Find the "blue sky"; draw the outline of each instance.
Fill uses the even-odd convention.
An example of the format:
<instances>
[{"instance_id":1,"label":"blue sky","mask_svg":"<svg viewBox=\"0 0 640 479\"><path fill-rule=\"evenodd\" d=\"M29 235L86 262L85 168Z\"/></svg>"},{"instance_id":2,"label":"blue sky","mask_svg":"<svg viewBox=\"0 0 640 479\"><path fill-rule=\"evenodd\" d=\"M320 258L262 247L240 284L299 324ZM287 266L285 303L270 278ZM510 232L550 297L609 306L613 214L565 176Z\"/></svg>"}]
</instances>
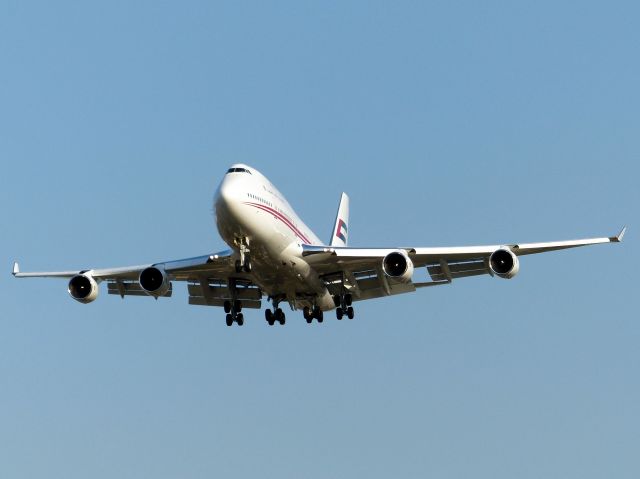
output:
<instances>
[{"instance_id":1,"label":"blue sky","mask_svg":"<svg viewBox=\"0 0 640 479\"><path fill-rule=\"evenodd\" d=\"M441 2L0 2L0 198L1 204L0 283L0 477L67 478L341 477L634 478L640 474L640 364L637 289L640 120L638 2ZM70 300L63 280L14 280L9 273L14 258L27 270L81 268L135 264L185 257L224 249L213 224L210 199L227 166L233 162L248 162L268 175L321 238L328 235L341 191L351 194L350 243L356 246L456 245L565 239L614 234L624 224L631 226L625 243L523 258L520 275L511 282L478 277L408 295L358 305L356 320L309 325L291 312L285 328L268 328L260 312L248 313L244 328L226 328L221 310L188 306L185 288L178 286L172 300L101 298L88 306Z\"/></svg>"}]
</instances>

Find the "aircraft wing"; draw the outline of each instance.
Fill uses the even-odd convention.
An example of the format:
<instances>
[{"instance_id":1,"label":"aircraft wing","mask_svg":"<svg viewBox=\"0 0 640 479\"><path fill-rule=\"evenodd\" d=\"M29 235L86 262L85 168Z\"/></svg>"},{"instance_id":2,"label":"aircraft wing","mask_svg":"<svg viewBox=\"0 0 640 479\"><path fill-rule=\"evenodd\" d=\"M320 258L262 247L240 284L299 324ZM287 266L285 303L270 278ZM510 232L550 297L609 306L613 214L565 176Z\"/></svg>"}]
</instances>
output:
<instances>
[{"instance_id":1,"label":"aircraft wing","mask_svg":"<svg viewBox=\"0 0 640 479\"><path fill-rule=\"evenodd\" d=\"M74 270L47 272L21 272L17 263L14 264L13 275L18 278L71 278L78 275L87 275L99 282L108 282L108 293L124 296L148 296L138 282L140 273L147 268L154 267L165 271L170 281L188 281L189 304L215 306L223 306L225 301L231 299L230 285L233 284L235 299L243 300L243 307L257 309L261 307L262 292L250 281L250 275L243 273L235 273L235 257L230 249L216 254L150 264L115 268ZM170 297L173 293L171 288L158 296Z\"/></svg>"},{"instance_id":2,"label":"aircraft wing","mask_svg":"<svg viewBox=\"0 0 640 479\"><path fill-rule=\"evenodd\" d=\"M141 272L150 266L161 267L170 274L173 280L184 281L214 274L232 273L233 269L232 251L225 251L220 253L164 262L142 265L100 269L91 269L45 272L21 272L18 263L14 263L13 275L17 278L37 277L46 278L70 278L79 274L89 274L97 280L109 281L128 280L137 280Z\"/></svg>"},{"instance_id":3,"label":"aircraft wing","mask_svg":"<svg viewBox=\"0 0 640 479\"><path fill-rule=\"evenodd\" d=\"M329 288L337 294L343 280L347 289L352 291L354 300L361 300L413 291L417 288L448 284L454 279L493 273L489 266L489 259L494 252L500 249L507 249L517 256L533 254L604 243L621 242L627 228L623 228L617 236L553 242L459 247L417 247L395 248L364 248L303 246L303 255L308 263L324 278ZM404 251L415 268L426 267L431 281L419 282L402 282L390 280L383 271L383 260L389 253Z\"/></svg>"}]
</instances>

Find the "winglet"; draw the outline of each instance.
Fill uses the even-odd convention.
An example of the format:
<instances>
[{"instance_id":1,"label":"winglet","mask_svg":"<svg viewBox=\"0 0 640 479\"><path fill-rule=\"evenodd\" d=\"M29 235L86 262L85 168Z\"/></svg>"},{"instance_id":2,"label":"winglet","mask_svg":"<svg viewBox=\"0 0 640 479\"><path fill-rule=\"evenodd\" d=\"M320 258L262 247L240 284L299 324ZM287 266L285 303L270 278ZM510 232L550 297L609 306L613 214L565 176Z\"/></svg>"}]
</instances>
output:
<instances>
[{"instance_id":1,"label":"winglet","mask_svg":"<svg viewBox=\"0 0 640 479\"><path fill-rule=\"evenodd\" d=\"M20 272L19 268L19 264L16 262L14 262L12 274L15 276Z\"/></svg>"},{"instance_id":2,"label":"winglet","mask_svg":"<svg viewBox=\"0 0 640 479\"><path fill-rule=\"evenodd\" d=\"M612 242L622 242L624 236L626 232L627 227L625 226L624 226L617 236L611 237L610 240Z\"/></svg>"}]
</instances>

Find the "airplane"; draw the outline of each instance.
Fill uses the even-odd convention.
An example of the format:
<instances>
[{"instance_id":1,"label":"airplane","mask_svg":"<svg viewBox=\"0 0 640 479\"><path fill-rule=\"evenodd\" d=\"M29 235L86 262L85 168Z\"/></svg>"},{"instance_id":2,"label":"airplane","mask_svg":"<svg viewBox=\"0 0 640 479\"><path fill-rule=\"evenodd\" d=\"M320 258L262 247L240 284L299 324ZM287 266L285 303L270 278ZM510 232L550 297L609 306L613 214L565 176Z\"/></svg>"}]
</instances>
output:
<instances>
[{"instance_id":1,"label":"airplane","mask_svg":"<svg viewBox=\"0 0 640 479\"><path fill-rule=\"evenodd\" d=\"M227 326L244 324L243 309L260 309L264 296L271 305L265 309L265 318L269 326L285 324L286 316L280 305L288 303L292 311L301 310L306 323L323 322L325 312L334 310L338 321L345 317L354 319L354 302L417 291L421 288L450 284L455 279L487 274L494 277L512 279L520 270L520 256L596 244L622 242L626 226L616 236L557 242L504 244L482 246L362 248L349 247L349 197L342 193L329 243L325 244L300 218L277 188L259 170L244 164L234 164L228 169L215 194L213 204L218 232L230 249L218 253L171 261L135 266L104 269L87 269L52 272L21 272L17 262L12 266L15 278L50 277L68 279L68 294L78 302L86 304L98 299L100 282L107 282L107 294L125 296L172 297L174 282L186 282L190 304L223 307ZM415 270L426 268L424 281L414 281Z\"/></svg>"}]
</instances>

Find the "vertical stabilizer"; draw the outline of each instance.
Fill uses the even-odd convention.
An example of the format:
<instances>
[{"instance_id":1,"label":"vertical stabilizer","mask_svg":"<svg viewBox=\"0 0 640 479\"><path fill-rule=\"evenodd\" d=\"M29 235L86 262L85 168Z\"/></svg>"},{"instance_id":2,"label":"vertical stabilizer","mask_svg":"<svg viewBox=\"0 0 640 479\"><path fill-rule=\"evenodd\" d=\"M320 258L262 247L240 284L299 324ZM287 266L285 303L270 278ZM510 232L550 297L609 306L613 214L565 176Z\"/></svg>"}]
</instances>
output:
<instances>
[{"instance_id":1,"label":"vertical stabilizer","mask_svg":"<svg viewBox=\"0 0 640 479\"><path fill-rule=\"evenodd\" d=\"M345 193L342 194L330 242L330 246L342 247L346 247L348 243L348 234L349 212L349 196Z\"/></svg>"}]
</instances>

